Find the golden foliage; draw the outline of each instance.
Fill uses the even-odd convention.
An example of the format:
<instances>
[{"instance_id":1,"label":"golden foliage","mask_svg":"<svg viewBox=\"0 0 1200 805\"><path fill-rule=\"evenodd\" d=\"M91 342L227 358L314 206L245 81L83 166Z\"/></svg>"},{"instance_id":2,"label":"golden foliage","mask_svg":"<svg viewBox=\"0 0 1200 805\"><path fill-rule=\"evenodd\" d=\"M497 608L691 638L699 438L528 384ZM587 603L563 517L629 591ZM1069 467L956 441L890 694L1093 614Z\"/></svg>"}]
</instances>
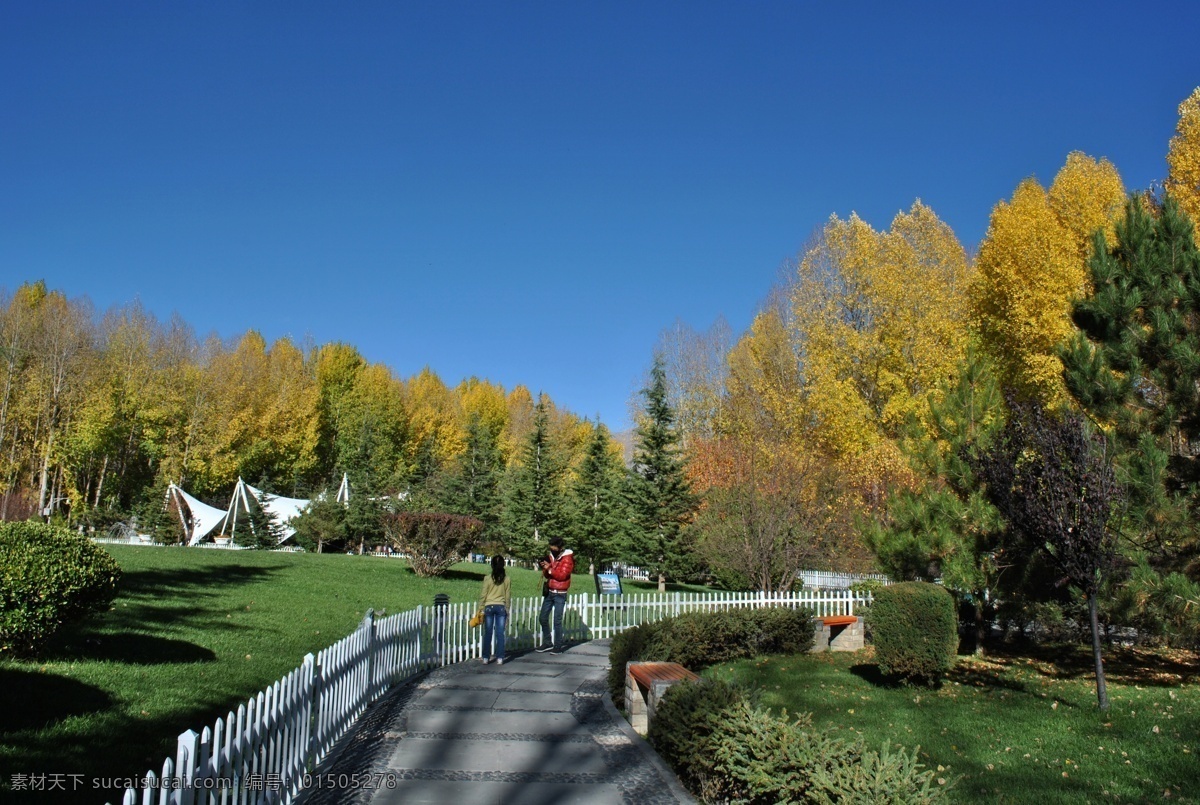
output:
<instances>
[{"instance_id":1,"label":"golden foliage","mask_svg":"<svg viewBox=\"0 0 1200 805\"><path fill-rule=\"evenodd\" d=\"M1124 186L1117 170L1107 159L1095 160L1076 150L1068 155L1066 163L1056 176L1049 190L1050 206L1061 223L1074 238L1078 258L1084 263L1089 258L1094 232L1102 229L1110 243L1115 241L1115 222L1122 214L1126 198Z\"/></svg>"},{"instance_id":2,"label":"golden foliage","mask_svg":"<svg viewBox=\"0 0 1200 805\"><path fill-rule=\"evenodd\" d=\"M1175 198L1194 223L1200 221L1200 87L1197 87L1178 107L1179 118L1175 136L1171 139L1167 158L1169 173L1165 185L1166 191Z\"/></svg>"},{"instance_id":3,"label":"golden foliage","mask_svg":"<svg viewBox=\"0 0 1200 805\"><path fill-rule=\"evenodd\" d=\"M466 441L465 421L458 396L428 366L406 382L406 406L409 416L411 458L415 459L419 451L427 446L432 449L433 457L441 464L465 450Z\"/></svg>"},{"instance_id":4,"label":"golden foliage","mask_svg":"<svg viewBox=\"0 0 1200 805\"><path fill-rule=\"evenodd\" d=\"M1124 204L1125 192L1115 168L1106 160L1096 161L1078 152L1072 152L1047 193L1033 178L1020 183L1010 202L1000 201L993 210L989 228L979 253L977 280L972 290L972 307L983 348L996 362L1002 381L1025 395L1053 405L1063 400L1065 393L1057 350L1073 330L1070 314L1072 300L1088 291L1086 264L1093 233L1100 228L1109 233Z\"/></svg>"},{"instance_id":5,"label":"golden foliage","mask_svg":"<svg viewBox=\"0 0 1200 805\"><path fill-rule=\"evenodd\" d=\"M908 212L897 214L889 231L877 232L855 215L844 221L833 216L819 241L802 259L792 305L794 336L799 349L802 392L806 419L823 448L846 462L848 471L861 483L906 474L905 463L895 441L906 422L926 416L928 395L947 377L952 376L965 349L967 334L967 291L970 269L965 252L952 231L918 200Z\"/></svg>"}]
</instances>

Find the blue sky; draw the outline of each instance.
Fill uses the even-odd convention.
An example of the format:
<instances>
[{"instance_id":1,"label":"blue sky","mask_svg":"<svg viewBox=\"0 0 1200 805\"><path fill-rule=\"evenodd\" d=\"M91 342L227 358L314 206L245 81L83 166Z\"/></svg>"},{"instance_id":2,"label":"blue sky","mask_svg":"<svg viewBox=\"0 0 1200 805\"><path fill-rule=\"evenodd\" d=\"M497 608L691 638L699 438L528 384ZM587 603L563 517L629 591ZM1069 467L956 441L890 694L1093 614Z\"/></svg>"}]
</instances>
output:
<instances>
[{"instance_id":1,"label":"blue sky","mask_svg":"<svg viewBox=\"0 0 1200 805\"><path fill-rule=\"evenodd\" d=\"M321 3L241 2L5 3L0 21L0 287L38 279L104 309L138 299L163 321L176 311L200 333L230 337L253 327L269 338L347 342L406 377L429 365L450 385L471 374L547 392L560 404L622 430L659 334L678 320L703 330L722 314L740 332L787 261L831 215L856 212L878 229L921 197L973 251L985 232L990 209L1028 175L1049 182L1072 149L1112 160L1131 190L1161 179L1178 104L1200 83L1200 10L1191 2L1121 3L848 3L756 2Z\"/></svg>"}]
</instances>

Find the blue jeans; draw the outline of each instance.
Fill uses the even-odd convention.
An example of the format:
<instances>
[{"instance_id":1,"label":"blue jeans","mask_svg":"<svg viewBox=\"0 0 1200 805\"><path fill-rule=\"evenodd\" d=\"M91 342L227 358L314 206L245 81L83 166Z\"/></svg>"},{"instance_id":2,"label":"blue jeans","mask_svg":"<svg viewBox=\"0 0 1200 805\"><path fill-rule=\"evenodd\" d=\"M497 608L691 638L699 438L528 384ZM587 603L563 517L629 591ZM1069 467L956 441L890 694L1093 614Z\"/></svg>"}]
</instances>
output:
<instances>
[{"instance_id":1,"label":"blue jeans","mask_svg":"<svg viewBox=\"0 0 1200 805\"><path fill-rule=\"evenodd\" d=\"M544 596L539 615L539 622L541 626L543 641L543 645L547 645L551 642L550 619L550 612L553 607L554 615L554 646L561 649L564 643L563 632L563 619L567 597L566 593L552 592Z\"/></svg>"},{"instance_id":2,"label":"blue jeans","mask_svg":"<svg viewBox=\"0 0 1200 805\"><path fill-rule=\"evenodd\" d=\"M495 645L494 658L499 659L505 659L505 632L508 615L506 608L499 604L485 606L482 651L482 658L487 659L492 658L493 636Z\"/></svg>"}]
</instances>

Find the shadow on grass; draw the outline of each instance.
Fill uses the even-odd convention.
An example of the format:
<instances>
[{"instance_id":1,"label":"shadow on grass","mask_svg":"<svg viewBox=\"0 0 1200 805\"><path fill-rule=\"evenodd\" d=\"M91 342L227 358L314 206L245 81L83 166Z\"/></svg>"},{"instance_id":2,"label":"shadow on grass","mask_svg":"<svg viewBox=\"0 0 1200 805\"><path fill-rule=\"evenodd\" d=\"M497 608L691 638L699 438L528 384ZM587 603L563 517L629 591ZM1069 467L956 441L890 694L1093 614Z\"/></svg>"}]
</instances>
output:
<instances>
[{"instance_id":1,"label":"shadow on grass","mask_svg":"<svg viewBox=\"0 0 1200 805\"><path fill-rule=\"evenodd\" d=\"M153 628L157 626L210 622L204 601L220 598L225 589L263 580L275 573L287 569L285 564L266 566L249 566L229 565L212 567L141 570L125 572L118 591L118 599L123 605L105 614L104 619L111 628Z\"/></svg>"},{"instance_id":2,"label":"shadow on grass","mask_svg":"<svg viewBox=\"0 0 1200 805\"><path fill-rule=\"evenodd\" d=\"M216 654L209 649L190 642L136 633L108 633L87 635L76 632L67 639L71 642L56 642L40 655L40 659L52 661L69 661L73 660L115 662L133 665L147 665L213 662L217 660Z\"/></svg>"},{"instance_id":3,"label":"shadow on grass","mask_svg":"<svg viewBox=\"0 0 1200 805\"><path fill-rule=\"evenodd\" d=\"M446 571L435 579L445 580L449 581L458 580L476 582L482 582L487 572L482 570L478 572L451 569Z\"/></svg>"},{"instance_id":4,"label":"shadow on grass","mask_svg":"<svg viewBox=\"0 0 1200 805\"><path fill-rule=\"evenodd\" d=\"M938 680L930 684L919 681L908 680L897 675L884 675L878 665L873 663L861 663L849 667L849 672L875 687L887 689L898 689L911 688L915 690L938 690L942 685L942 681Z\"/></svg>"},{"instance_id":5,"label":"shadow on grass","mask_svg":"<svg viewBox=\"0 0 1200 805\"><path fill-rule=\"evenodd\" d=\"M1103 657L1106 678L1111 682L1128 685L1171 687L1200 681L1200 654L1192 651L1104 646ZM1086 678L1094 676L1095 666L1090 645L1068 644L1041 644L1023 641L989 648L986 658L991 662L1014 667L1019 666L1042 677L1054 679Z\"/></svg>"},{"instance_id":6,"label":"shadow on grass","mask_svg":"<svg viewBox=\"0 0 1200 805\"><path fill-rule=\"evenodd\" d=\"M2 734L27 730L40 730L64 718L105 711L112 707L114 701L106 692L96 687L59 675L13 668L0 668L0 710L4 715Z\"/></svg>"}]
</instances>

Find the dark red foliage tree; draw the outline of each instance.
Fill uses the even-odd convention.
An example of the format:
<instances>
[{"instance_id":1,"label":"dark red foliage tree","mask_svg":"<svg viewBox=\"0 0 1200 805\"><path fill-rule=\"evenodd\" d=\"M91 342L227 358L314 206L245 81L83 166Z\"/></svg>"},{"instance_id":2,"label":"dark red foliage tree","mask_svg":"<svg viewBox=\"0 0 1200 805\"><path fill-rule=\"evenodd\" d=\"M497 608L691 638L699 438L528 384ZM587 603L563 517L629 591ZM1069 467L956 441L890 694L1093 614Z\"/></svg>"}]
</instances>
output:
<instances>
[{"instance_id":1,"label":"dark red foliage tree","mask_svg":"<svg viewBox=\"0 0 1200 805\"><path fill-rule=\"evenodd\" d=\"M455 563L463 560L479 539L483 528L483 523L476 518L452 514L417 512L400 512L383 515L384 531L390 542L401 552L407 555L411 566L419 577L440 576Z\"/></svg>"},{"instance_id":2,"label":"dark red foliage tree","mask_svg":"<svg viewBox=\"0 0 1200 805\"><path fill-rule=\"evenodd\" d=\"M1121 494L1110 463L1104 436L1090 428L1078 414L1052 415L1036 403L1009 401L1012 415L994 446L974 460L975 471L985 484L988 497L1008 521L1010 547L1027 552L1028 562L1048 561L1061 576L1059 583L1076 585L1086 596L1091 626L1099 708L1106 711L1108 704L1102 659L1096 597L1116 557L1115 535L1108 527L1110 515Z\"/></svg>"}]
</instances>

